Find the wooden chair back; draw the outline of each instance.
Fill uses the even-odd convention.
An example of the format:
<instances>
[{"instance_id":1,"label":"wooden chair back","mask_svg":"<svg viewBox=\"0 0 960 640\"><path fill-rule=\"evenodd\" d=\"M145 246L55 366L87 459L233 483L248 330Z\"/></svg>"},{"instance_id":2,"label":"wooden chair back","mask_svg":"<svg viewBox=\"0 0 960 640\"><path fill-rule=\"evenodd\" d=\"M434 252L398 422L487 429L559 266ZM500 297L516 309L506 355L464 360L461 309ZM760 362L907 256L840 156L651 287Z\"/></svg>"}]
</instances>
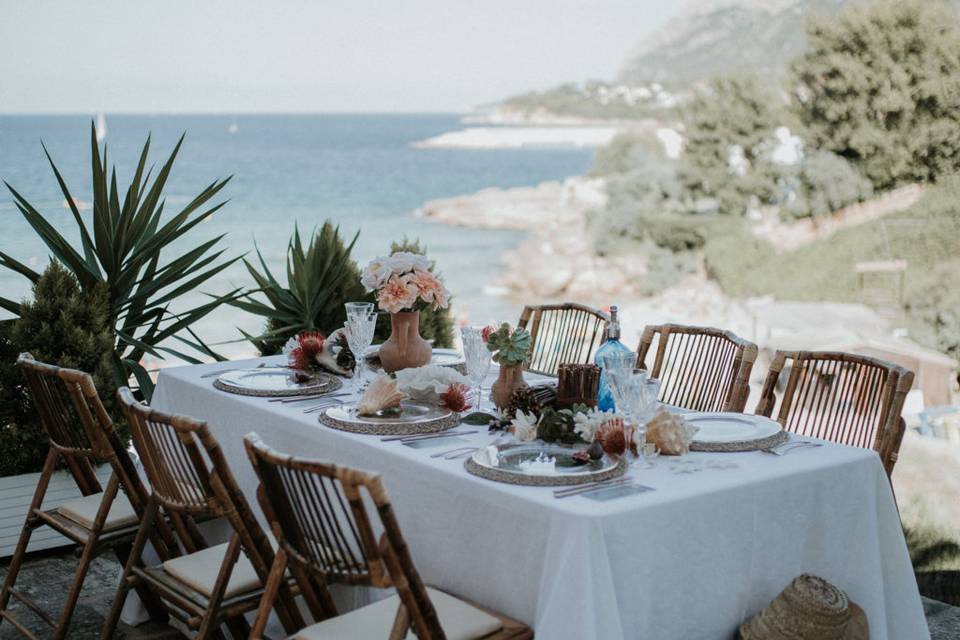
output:
<instances>
[{"instance_id":1,"label":"wooden chair back","mask_svg":"<svg viewBox=\"0 0 960 640\"><path fill-rule=\"evenodd\" d=\"M235 531L253 565L263 580L273 559L272 548L240 488L220 447L205 423L186 416L170 414L155 410L136 400L129 388L123 386L118 392L119 401L131 425L135 445L143 463L154 497L169 517L181 546L188 554L209 546L193 523L198 519L225 518Z\"/></svg>"},{"instance_id":2,"label":"wooden chair back","mask_svg":"<svg viewBox=\"0 0 960 640\"><path fill-rule=\"evenodd\" d=\"M839 352L811 352L777 351L771 364L756 411L760 415L773 417L791 432L877 451L889 476L895 465L905 428L901 415L904 402L913 382L914 374L898 365L871 357ZM778 403L777 390L785 375L786 381Z\"/></svg>"},{"instance_id":3,"label":"wooden chair back","mask_svg":"<svg viewBox=\"0 0 960 640\"><path fill-rule=\"evenodd\" d=\"M606 313L581 304L569 303L525 306L518 321L518 327L528 329L532 338L531 353L525 365L525 369L534 373L555 376L560 364L591 364L596 350L605 339L609 317Z\"/></svg>"},{"instance_id":4,"label":"wooden chair back","mask_svg":"<svg viewBox=\"0 0 960 640\"><path fill-rule=\"evenodd\" d=\"M133 506L140 514L146 498L146 490L125 447L115 431L111 417L101 401L92 377L83 371L63 368L36 360L28 353L21 353L17 362L25 377L33 405L49 438L50 445L62 458L84 496L99 493L102 489L92 465L109 464L120 480Z\"/></svg>"},{"instance_id":5,"label":"wooden chair back","mask_svg":"<svg viewBox=\"0 0 960 640\"><path fill-rule=\"evenodd\" d=\"M265 510L278 538L280 549L285 556L307 602L330 602L328 594L316 594L318 587L325 592L325 584L337 582L395 587L418 638L445 638L435 610L411 557L380 476L330 463L298 458L273 451L254 433L245 436L245 445L251 461L260 479ZM364 493L373 504L383 531L378 545L375 541L371 519L364 500ZM322 608L312 613L318 618L330 612Z\"/></svg>"},{"instance_id":6,"label":"wooden chair back","mask_svg":"<svg viewBox=\"0 0 960 640\"><path fill-rule=\"evenodd\" d=\"M728 331L707 327L667 324L646 326L638 348L638 366L649 371L650 376L661 380L660 401L675 406L691 410L711 412L722 411L743 412L749 396L749 379L758 351L756 345ZM648 357L656 341L652 364L648 362Z\"/></svg>"}]
</instances>

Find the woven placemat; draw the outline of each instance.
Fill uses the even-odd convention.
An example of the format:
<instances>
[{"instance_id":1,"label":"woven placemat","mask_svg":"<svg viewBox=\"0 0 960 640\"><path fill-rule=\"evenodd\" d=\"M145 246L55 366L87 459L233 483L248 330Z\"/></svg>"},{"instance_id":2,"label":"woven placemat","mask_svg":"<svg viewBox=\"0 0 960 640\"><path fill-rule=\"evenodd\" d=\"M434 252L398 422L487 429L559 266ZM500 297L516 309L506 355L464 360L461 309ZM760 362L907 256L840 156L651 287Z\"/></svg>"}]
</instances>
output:
<instances>
[{"instance_id":1,"label":"woven placemat","mask_svg":"<svg viewBox=\"0 0 960 640\"><path fill-rule=\"evenodd\" d=\"M320 413L319 422L326 426L343 431L368 435L411 435L442 432L454 428L460 424L460 414L455 412L432 420L413 423L367 422L361 423L344 421L331 417L327 413L332 407Z\"/></svg>"},{"instance_id":2,"label":"woven placemat","mask_svg":"<svg viewBox=\"0 0 960 640\"><path fill-rule=\"evenodd\" d=\"M341 388L343 383L339 377L323 372L316 372L312 377L323 382L317 384L303 385L285 390L258 390L235 386L222 382L219 377L214 379L213 384L214 388L226 392L239 395L255 397L290 397L304 395L319 395L333 392Z\"/></svg>"},{"instance_id":3,"label":"woven placemat","mask_svg":"<svg viewBox=\"0 0 960 640\"><path fill-rule=\"evenodd\" d=\"M486 479L509 484L533 486L563 486L590 483L616 478L623 475L630 464L621 456L616 465L608 469L594 473L553 475L549 476L533 475L506 471L477 464L470 455L464 463L465 468L469 473Z\"/></svg>"},{"instance_id":4,"label":"woven placemat","mask_svg":"<svg viewBox=\"0 0 960 640\"><path fill-rule=\"evenodd\" d=\"M788 439L788 433L781 429L780 431L769 437L757 440L722 442L724 443L710 442L700 442L695 439L690 443L690 451L715 452L739 452L756 451L773 447L783 443Z\"/></svg>"}]
</instances>

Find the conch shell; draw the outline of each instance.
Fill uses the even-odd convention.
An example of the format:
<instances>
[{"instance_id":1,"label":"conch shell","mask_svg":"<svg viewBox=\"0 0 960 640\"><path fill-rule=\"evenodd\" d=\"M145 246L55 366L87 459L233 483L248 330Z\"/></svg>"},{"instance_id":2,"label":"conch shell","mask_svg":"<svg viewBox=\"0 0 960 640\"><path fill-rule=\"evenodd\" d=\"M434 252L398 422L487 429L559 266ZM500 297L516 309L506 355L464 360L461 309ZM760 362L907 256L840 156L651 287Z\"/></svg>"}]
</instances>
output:
<instances>
[{"instance_id":1,"label":"conch shell","mask_svg":"<svg viewBox=\"0 0 960 640\"><path fill-rule=\"evenodd\" d=\"M386 410L399 409L401 402L407 396L399 391L397 381L386 374L381 374L371 382L356 405L357 414L361 416L369 416L376 415Z\"/></svg>"},{"instance_id":2,"label":"conch shell","mask_svg":"<svg viewBox=\"0 0 960 640\"><path fill-rule=\"evenodd\" d=\"M347 377L353 377L356 364L355 356L347 345L345 329L340 328L329 335L325 341L321 352L317 355L316 359L319 365L330 372ZM334 346L340 347L338 351L334 353Z\"/></svg>"},{"instance_id":3,"label":"conch shell","mask_svg":"<svg viewBox=\"0 0 960 640\"><path fill-rule=\"evenodd\" d=\"M663 455L682 455L688 453L690 444L698 428L686 424L683 419L662 409L655 417L648 422L645 436L646 442L655 445Z\"/></svg>"}]
</instances>

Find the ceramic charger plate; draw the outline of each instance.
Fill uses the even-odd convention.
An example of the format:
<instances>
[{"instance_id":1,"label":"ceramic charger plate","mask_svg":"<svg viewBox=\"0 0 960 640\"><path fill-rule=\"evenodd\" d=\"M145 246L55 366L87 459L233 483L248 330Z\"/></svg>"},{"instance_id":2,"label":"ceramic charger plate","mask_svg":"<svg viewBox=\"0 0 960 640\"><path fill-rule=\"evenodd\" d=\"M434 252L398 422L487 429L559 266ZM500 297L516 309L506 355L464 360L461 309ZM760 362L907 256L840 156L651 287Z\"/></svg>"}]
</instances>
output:
<instances>
[{"instance_id":1,"label":"ceramic charger plate","mask_svg":"<svg viewBox=\"0 0 960 640\"><path fill-rule=\"evenodd\" d=\"M629 465L623 457L613 458L605 455L599 460L584 463L572 457L580 448L539 442L529 443L496 445L496 464L492 464L488 451L480 450L465 460L465 468L470 473L487 479L510 484L541 486L561 486L603 481L623 475ZM534 463L541 455L553 459L553 469L541 469Z\"/></svg>"},{"instance_id":2,"label":"ceramic charger plate","mask_svg":"<svg viewBox=\"0 0 960 640\"><path fill-rule=\"evenodd\" d=\"M432 351L433 355L430 364L455 368L463 374L466 366L463 355L455 349L434 348ZM379 351L380 345L373 345L364 352L364 358L372 368L380 368L379 355Z\"/></svg>"},{"instance_id":3,"label":"ceramic charger plate","mask_svg":"<svg viewBox=\"0 0 960 640\"><path fill-rule=\"evenodd\" d=\"M309 378L301 382L297 380L293 370L285 366L275 366L233 370L222 373L212 382L215 388L227 392L242 395L261 397L282 397L328 393L339 389L342 385L341 380L334 375L322 372L312 373Z\"/></svg>"},{"instance_id":4,"label":"ceramic charger plate","mask_svg":"<svg viewBox=\"0 0 960 640\"><path fill-rule=\"evenodd\" d=\"M684 420L698 429L691 444L691 450L704 451L750 451L762 449L777 445L786 440L786 434L779 423L767 417L740 413L698 413L690 412L681 414Z\"/></svg>"},{"instance_id":5,"label":"ceramic charger plate","mask_svg":"<svg viewBox=\"0 0 960 640\"><path fill-rule=\"evenodd\" d=\"M401 405L401 412L397 414L388 413L374 416L361 416L356 413L356 404L352 403L328 408L320 414L319 419L322 424L339 430L370 435L412 435L445 431L458 425L460 421L460 414L441 407L412 401L403 401Z\"/></svg>"}]
</instances>

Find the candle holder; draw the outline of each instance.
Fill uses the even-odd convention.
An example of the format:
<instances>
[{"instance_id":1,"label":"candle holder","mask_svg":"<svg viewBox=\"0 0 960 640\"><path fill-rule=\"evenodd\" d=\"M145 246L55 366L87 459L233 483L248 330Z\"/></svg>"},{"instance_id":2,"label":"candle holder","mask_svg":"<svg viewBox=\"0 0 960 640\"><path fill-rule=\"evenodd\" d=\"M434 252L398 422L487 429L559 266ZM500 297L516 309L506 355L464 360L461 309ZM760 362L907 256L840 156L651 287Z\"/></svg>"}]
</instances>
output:
<instances>
[{"instance_id":1,"label":"candle holder","mask_svg":"<svg viewBox=\"0 0 960 640\"><path fill-rule=\"evenodd\" d=\"M596 407L601 369L594 364L560 364L558 370L557 405L562 408L569 408L576 404L581 404L591 407Z\"/></svg>"}]
</instances>

